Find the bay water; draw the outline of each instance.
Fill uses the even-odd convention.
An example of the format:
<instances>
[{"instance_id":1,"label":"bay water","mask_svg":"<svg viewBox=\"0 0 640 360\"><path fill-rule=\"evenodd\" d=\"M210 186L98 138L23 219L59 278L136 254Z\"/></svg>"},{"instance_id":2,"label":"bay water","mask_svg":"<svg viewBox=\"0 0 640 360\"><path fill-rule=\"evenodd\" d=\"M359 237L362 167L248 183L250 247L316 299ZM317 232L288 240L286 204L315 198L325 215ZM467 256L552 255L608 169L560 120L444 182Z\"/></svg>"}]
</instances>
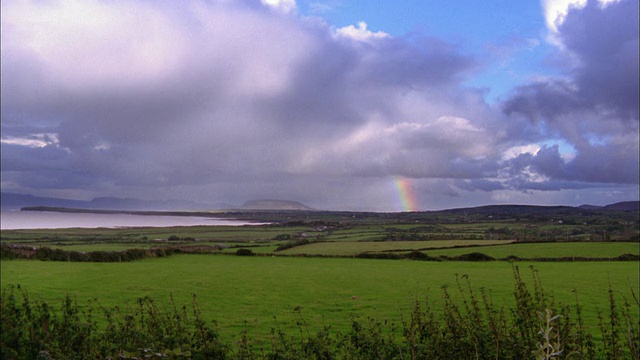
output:
<instances>
[{"instance_id":1,"label":"bay water","mask_svg":"<svg viewBox=\"0 0 640 360\"><path fill-rule=\"evenodd\" d=\"M0 216L0 230L21 229L51 229L74 228L107 228L130 227L161 227L184 226L195 226L202 225L213 226L217 225L234 226L248 225L253 223L240 220L222 219L211 217L156 215L118 214L88 213L77 213L38 211L1 211Z\"/></svg>"}]
</instances>

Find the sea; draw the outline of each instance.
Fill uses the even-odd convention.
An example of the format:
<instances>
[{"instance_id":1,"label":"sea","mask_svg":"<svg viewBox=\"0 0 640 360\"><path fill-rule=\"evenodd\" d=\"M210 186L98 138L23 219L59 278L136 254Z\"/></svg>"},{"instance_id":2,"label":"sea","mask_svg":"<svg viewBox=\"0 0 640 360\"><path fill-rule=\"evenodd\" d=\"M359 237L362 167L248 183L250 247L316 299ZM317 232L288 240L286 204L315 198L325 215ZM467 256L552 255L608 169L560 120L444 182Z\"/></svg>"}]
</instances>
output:
<instances>
[{"instance_id":1,"label":"sea","mask_svg":"<svg viewBox=\"0 0 640 360\"><path fill-rule=\"evenodd\" d=\"M114 228L192 226L204 225L211 226L238 226L256 224L247 221L228 219L221 219L208 217L149 215L121 214L78 213L27 211L8 211L2 210L0 214L0 230L25 229L53 229L76 228Z\"/></svg>"}]
</instances>

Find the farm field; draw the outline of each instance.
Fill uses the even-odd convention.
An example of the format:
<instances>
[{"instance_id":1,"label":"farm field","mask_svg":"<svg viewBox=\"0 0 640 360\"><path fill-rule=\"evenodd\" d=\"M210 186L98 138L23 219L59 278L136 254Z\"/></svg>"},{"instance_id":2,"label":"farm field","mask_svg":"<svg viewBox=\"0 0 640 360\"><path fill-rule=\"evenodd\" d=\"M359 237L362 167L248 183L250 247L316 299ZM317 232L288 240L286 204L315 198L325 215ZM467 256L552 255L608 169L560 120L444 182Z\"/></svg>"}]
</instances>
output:
<instances>
[{"instance_id":1,"label":"farm field","mask_svg":"<svg viewBox=\"0 0 640 360\"><path fill-rule=\"evenodd\" d=\"M126 263L78 263L13 260L1 262L3 288L11 284L27 289L31 296L55 303L69 293L83 305L96 298L101 305L108 307L134 303L137 298L147 296L169 307L171 294L178 305L189 304L194 293L205 319L218 321L222 337L237 338L243 329L259 338L265 338L272 327L280 327L295 334L300 316L294 309L299 307L305 320L314 331L327 324L336 329L347 329L352 318L364 319L368 317L400 323L414 300L429 297L430 304L442 304L441 286L455 287L456 275L468 275L474 289L485 288L495 302L508 308L513 299L514 284L512 266L509 262L424 262L420 261L351 259L207 255L178 255L167 258L158 258ZM631 285L638 294L638 264L634 262L578 262L530 263L518 263L523 278L532 285L529 266L533 266L539 273L544 288L561 303L575 304L575 290L585 311L586 323L596 326L597 309L607 309L609 283L616 293L629 297ZM451 290L452 295L457 296L457 290Z\"/></svg>"},{"instance_id":2,"label":"farm field","mask_svg":"<svg viewBox=\"0 0 640 360\"><path fill-rule=\"evenodd\" d=\"M140 241L107 241L98 239L57 241L58 242L28 241L16 241L12 243L38 247L45 246L66 251L88 252L93 251L123 251L129 249L146 249L170 246L188 246L210 247L223 246L219 252L234 253L240 248L246 248L257 254L274 254L288 256L310 255L315 256L345 256L349 257L364 253L374 254L383 253L405 254L411 251L420 251L432 257L444 256L453 257L475 252L479 252L497 259L502 259L512 256L524 259L549 258L613 258L627 254L640 255L640 245L636 242L566 242L544 243L518 243L511 240L440 240L418 241L323 241L317 242L311 241L307 244L301 245L278 251L278 247L288 242L277 240L265 241L229 241L227 237L217 241L213 240L205 241L156 242Z\"/></svg>"},{"instance_id":3,"label":"farm field","mask_svg":"<svg viewBox=\"0 0 640 360\"><path fill-rule=\"evenodd\" d=\"M21 230L6 230L2 232L2 242L19 242L43 245L62 245L71 243L88 242L120 243L124 242L133 243L146 243L157 244L157 240L164 240L173 235L178 235L182 238L189 238L204 241L231 242L251 242L268 240L282 233L282 227L258 226L195 226L191 227L172 227L152 228L148 227L134 228L111 228L89 229L84 228L68 229L43 229ZM309 227L287 227L286 232L298 232L305 231Z\"/></svg>"},{"instance_id":4,"label":"farm field","mask_svg":"<svg viewBox=\"0 0 640 360\"><path fill-rule=\"evenodd\" d=\"M509 240L432 240L428 241L377 241L373 242L369 241L349 242L318 242L285 250L280 253L290 255L298 255L302 254L313 255L324 255L328 256L335 255L343 255L350 256L362 253L369 252L408 251L416 251L430 249L462 247L473 247L502 244L509 244L513 242Z\"/></svg>"},{"instance_id":5,"label":"farm field","mask_svg":"<svg viewBox=\"0 0 640 360\"><path fill-rule=\"evenodd\" d=\"M554 243L516 243L498 246L490 245L469 249L438 249L425 251L428 255L437 257L442 255L452 257L462 255L467 253L471 250L478 251L495 258L506 258L510 256L514 256L527 259L540 258L613 258L626 254L636 255L640 254L640 247L638 243L627 242L609 243L595 242L591 243L587 242L575 242L567 243L558 242Z\"/></svg>"}]
</instances>

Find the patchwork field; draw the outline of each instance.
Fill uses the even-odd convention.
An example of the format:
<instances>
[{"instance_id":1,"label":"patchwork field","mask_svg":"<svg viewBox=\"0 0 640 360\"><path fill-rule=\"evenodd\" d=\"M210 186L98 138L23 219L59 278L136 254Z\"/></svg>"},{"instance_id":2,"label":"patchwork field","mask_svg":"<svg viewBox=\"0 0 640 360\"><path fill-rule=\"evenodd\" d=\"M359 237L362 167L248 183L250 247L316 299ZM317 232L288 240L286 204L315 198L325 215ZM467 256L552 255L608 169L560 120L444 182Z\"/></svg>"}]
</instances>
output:
<instances>
[{"instance_id":1,"label":"patchwork field","mask_svg":"<svg viewBox=\"0 0 640 360\"><path fill-rule=\"evenodd\" d=\"M586 331L598 340L611 341L599 328L599 313L606 318L613 298L620 307L628 302L632 317L637 324L640 269L638 262L640 251L636 214L622 212L589 214L581 212L568 216L564 208L549 214L519 212L513 217L492 208L490 214L460 212L436 214L288 213L248 213L249 220L274 223L260 226L210 226L151 228L22 230L2 231L1 288L27 291L32 300L44 301L57 309L68 294L83 310L90 309L132 309L140 298L148 298L163 309L190 305L194 295L203 319L209 324L217 323L220 336L233 344L248 335L257 349L272 341L274 328L288 336L320 334L327 328L343 333L353 331L352 322L380 321L386 332L398 332L410 315L416 301L427 301L438 318L445 319L456 312L446 302L446 294L460 304L469 299L468 281L476 296L486 295L496 311L508 313L516 306L514 271L515 266L533 293L536 289L533 273L537 274L546 293L553 297L555 304L569 305L572 316L576 315L576 303L580 304Z\"/></svg>"}]
</instances>

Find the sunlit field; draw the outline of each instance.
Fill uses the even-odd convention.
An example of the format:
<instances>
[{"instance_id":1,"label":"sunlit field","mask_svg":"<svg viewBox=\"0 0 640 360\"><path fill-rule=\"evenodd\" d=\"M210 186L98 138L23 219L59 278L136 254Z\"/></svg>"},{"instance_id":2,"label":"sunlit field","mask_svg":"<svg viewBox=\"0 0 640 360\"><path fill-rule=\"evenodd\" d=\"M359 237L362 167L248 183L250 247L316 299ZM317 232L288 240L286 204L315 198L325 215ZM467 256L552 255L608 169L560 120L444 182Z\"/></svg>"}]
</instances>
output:
<instances>
[{"instance_id":1,"label":"sunlit field","mask_svg":"<svg viewBox=\"0 0 640 360\"><path fill-rule=\"evenodd\" d=\"M406 315L412 301L428 297L435 305L442 302L441 286L454 286L457 276L467 275L474 289L484 288L498 304L508 307L513 300L514 281L511 262L476 263L470 262L425 262L405 260L381 260L321 258L247 257L217 255L180 255L167 258L150 259L127 263L70 263L14 260L2 262L2 288L12 283L28 290L32 296L56 303L68 293L84 305L95 298L103 306L131 304L139 297L148 296L168 306L172 294L177 304L189 304L194 293L206 320L217 320L223 335L235 338L244 327L261 336L266 336L271 327L278 326L294 331L301 314L313 329L327 324L338 329L347 329L351 318L373 318L398 322ZM634 262L558 262L554 263L517 263L525 280L531 279L529 266L538 271L545 289L561 303L576 304L576 294L587 315L587 320L595 327L597 309L606 310L609 284L617 292L628 297L630 286L637 294L638 264ZM300 314L293 310L301 308Z\"/></svg>"},{"instance_id":2,"label":"sunlit field","mask_svg":"<svg viewBox=\"0 0 640 360\"><path fill-rule=\"evenodd\" d=\"M508 244L513 241L507 240L432 240L430 241L388 241L366 242L362 241L356 242L323 242L300 246L285 250L281 253L292 255L298 254L317 255L354 255L367 252L409 251L414 250L419 251L431 249L450 248L459 247L484 246L496 244ZM470 252L467 248L466 253Z\"/></svg>"}]
</instances>

